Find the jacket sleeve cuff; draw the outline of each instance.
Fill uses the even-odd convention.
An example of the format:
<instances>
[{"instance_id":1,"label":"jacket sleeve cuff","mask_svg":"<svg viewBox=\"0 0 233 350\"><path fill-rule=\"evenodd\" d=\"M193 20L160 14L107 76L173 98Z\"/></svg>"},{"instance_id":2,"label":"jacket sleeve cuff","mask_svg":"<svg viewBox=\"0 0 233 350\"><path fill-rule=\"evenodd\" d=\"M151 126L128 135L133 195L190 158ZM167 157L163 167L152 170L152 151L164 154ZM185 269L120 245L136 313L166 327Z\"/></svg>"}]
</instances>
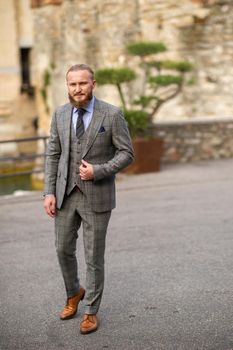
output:
<instances>
[{"instance_id":1,"label":"jacket sleeve cuff","mask_svg":"<svg viewBox=\"0 0 233 350\"><path fill-rule=\"evenodd\" d=\"M103 176L102 177L101 165L97 164L95 164L93 165L94 181L100 180Z\"/></svg>"}]
</instances>

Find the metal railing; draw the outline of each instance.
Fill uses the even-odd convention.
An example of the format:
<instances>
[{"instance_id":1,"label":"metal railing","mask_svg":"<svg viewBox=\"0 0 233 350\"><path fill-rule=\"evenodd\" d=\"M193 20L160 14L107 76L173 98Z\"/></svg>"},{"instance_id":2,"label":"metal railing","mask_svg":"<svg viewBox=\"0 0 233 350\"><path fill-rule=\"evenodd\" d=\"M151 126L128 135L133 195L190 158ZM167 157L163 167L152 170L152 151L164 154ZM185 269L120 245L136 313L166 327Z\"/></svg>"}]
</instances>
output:
<instances>
[{"instance_id":1,"label":"metal railing","mask_svg":"<svg viewBox=\"0 0 233 350\"><path fill-rule=\"evenodd\" d=\"M44 152L42 153L28 153L20 154L17 156L0 156L0 164L4 162L16 161L19 162L27 160L34 160L38 158L44 158L43 161L43 166L30 169L21 171L10 172L6 172L0 173L0 178L21 175L25 175L35 173L43 173L44 171L44 166L45 154L46 144L48 137L49 136L36 136L34 137L23 138L4 140L0 141L0 146L1 144L14 143L19 143L28 142L43 141L43 146Z\"/></svg>"}]
</instances>

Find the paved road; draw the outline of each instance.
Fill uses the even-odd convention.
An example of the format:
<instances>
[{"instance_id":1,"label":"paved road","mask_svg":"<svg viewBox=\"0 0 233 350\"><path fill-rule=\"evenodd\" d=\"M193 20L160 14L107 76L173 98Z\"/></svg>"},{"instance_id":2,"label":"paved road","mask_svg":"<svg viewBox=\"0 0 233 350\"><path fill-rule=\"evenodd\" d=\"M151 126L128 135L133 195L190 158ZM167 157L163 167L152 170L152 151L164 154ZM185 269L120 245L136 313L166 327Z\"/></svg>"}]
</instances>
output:
<instances>
[{"instance_id":1,"label":"paved road","mask_svg":"<svg viewBox=\"0 0 233 350\"><path fill-rule=\"evenodd\" d=\"M54 250L53 222L44 215L40 194L32 194L22 197L0 199L0 263L0 295L1 299L0 326L0 350L85 350L89 349L130 350L233 350L233 159L188 165L166 167L159 173L128 177L122 175L118 180L118 207L113 213L107 240L106 265L106 286L100 312L101 326L99 331L88 336L80 335L78 329L82 311L82 304L77 317L68 321L59 321L58 316L65 299L64 289ZM82 237L78 244L81 275L83 281L85 276L83 258Z\"/></svg>"}]
</instances>

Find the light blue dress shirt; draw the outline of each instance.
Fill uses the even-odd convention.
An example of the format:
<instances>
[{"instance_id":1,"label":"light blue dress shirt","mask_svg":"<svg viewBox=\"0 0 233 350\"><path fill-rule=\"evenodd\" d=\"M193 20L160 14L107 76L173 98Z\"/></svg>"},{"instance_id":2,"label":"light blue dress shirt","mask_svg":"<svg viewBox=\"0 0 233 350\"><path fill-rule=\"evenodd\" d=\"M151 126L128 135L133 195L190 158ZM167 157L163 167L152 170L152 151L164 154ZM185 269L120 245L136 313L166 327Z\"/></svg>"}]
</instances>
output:
<instances>
[{"instance_id":1,"label":"light blue dress shirt","mask_svg":"<svg viewBox=\"0 0 233 350\"><path fill-rule=\"evenodd\" d=\"M94 107L94 103L95 99L94 96L93 96L89 103L84 108L86 112L83 115L83 119L85 131L87 129L91 121L93 113ZM75 132L76 130L76 125L78 117L78 111L77 113L78 108L74 107L73 110L72 118L72 122Z\"/></svg>"}]
</instances>

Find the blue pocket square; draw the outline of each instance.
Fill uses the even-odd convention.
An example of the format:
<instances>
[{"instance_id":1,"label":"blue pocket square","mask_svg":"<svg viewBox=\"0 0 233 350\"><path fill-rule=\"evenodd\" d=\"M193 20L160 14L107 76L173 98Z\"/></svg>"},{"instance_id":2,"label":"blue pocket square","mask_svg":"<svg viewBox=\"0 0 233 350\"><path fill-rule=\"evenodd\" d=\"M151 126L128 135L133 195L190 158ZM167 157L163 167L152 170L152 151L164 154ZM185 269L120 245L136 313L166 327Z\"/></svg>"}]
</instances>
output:
<instances>
[{"instance_id":1,"label":"blue pocket square","mask_svg":"<svg viewBox=\"0 0 233 350\"><path fill-rule=\"evenodd\" d=\"M102 133L105 132L105 128L102 126L101 126L98 132L98 133Z\"/></svg>"}]
</instances>

